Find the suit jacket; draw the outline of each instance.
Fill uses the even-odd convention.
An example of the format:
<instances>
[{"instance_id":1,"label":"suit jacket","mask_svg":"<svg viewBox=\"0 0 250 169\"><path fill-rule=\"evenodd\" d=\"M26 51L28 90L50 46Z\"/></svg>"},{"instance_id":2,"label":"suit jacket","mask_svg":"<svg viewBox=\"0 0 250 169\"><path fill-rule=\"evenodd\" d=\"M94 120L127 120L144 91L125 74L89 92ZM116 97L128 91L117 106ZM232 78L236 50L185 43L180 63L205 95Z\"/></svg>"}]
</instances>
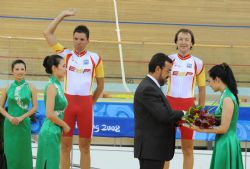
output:
<instances>
[{"instance_id":1,"label":"suit jacket","mask_svg":"<svg viewBox=\"0 0 250 169\"><path fill-rule=\"evenodd\" d=\"M136 90L134 97L135 136L134 139L134 157L141 159L164 160L168 161L172 159L174 154L175 146L175 123L180 120L184 113L181 111L173 111L161 90L150 77L145 77L139 85Z\"/></svg>"}]
</instances>

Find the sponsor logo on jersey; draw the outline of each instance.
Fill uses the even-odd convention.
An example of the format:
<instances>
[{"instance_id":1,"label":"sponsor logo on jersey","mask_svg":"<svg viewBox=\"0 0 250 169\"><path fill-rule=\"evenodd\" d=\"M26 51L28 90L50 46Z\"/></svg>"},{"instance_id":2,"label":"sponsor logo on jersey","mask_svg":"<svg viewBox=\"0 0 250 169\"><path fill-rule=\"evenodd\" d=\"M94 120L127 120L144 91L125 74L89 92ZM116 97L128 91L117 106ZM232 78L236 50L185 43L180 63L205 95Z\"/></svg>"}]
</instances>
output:
<instances>
[{"instance_id":1,"label":"sponsor logo on jersey","mask_svg":"<svg viewBox=\"0 0 250 169\"><path fill-rule=\"evenodd\" d=\"M173 74L175 76L186 76L193 75L193 72L185 72L173 71L172 75Z\"/></svg>"},{"instance_id":2,"label":"sponsor logo on jersey","mask_svg":"<svg viewBox=\"0 0 250 169\"><path fill-rule=\"evenodd\" d=\"M192 64L191 63L187 63L187 67L190 68L192 68Z\"/></svg>"},{"instance_id":3,"label":"sponsor logo on jersey","mask_svg":"<svg viewBox=\"0 0 250 169\"><path fill-rule=\"evenodd\" d=\"M85 69L81 68L77 69L76 67L72 66L70 66L69 69L69 71L72 71L78 73L84 73L91 72L91 69Z\"/></svg>"},{"instance_id":4,"label":"sponsor logo on jersey","mask_svg":"<svg viewBox=\"0 0 250 169\"><path fill-rule=\"evenodd\" d=\"M71 66L69 68L70 71L75 71L77 69L75 67Z\"/></svg>"},{"instance_id":5,"label":"sponsor logo on jersey","mask_svg":"<svg viewBox=\"0 0 250 169\"><path fill-rule=\"evenodd\" d=\"M187 72L186 75L188 76L189 75L193 75L193 72Z\"/></svg>"},{"instance_id":6,"label":"sponsor logo on jersey","mask_svg":"<svg viewBox=\"0 0 250 169\"><path fill-rule=\"evenodd\" d=\"M92 71L90 70L92 69L85 69L84 68L83 73L88 72Z\"/></svg>"},{"instance_id":7,"label":"sponsor logo on jersey","mask_svg":"<svg viewBox=\"0 0 250 169\"><path fill-rule=\"evenodd\" d=\"M173 71L173 75L177 76L179 72L177 71Z\"/></svg>"},{"instance_id":8,"label":"sponsor logo on jersey","mask_svg":"<svg viewBox=\"0 0 250 169\"><path fill-rule=\"evenodd\" d=\"M83 60L83 64L85 65L89 64L89 60Z\"/></svg>"}]
</instances>

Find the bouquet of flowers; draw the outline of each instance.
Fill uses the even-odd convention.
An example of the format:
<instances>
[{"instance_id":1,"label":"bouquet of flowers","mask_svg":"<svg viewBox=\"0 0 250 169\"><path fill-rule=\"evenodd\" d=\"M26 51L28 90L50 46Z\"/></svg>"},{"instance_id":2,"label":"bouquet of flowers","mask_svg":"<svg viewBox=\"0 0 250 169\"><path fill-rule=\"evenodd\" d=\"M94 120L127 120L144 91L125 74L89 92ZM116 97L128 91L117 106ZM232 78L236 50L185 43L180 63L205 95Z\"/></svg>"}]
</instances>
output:
<instances>
[{"instance_id":1,"label":"bouquet of flowers","mask_svg":"<svg viewBox=\"0 0 250 169\"><path fill-rule=\"evenodd\" d=\"M179 121L179 125L188 126L192 125L190 124L197 126L202 129L204 129L215 128L215 127L220 125L220 119L217 119L213 114L209 114L209 110L204 109L202 106L194 106L189 109L183 117L181 121Z\"/></svg>"}]
</instances>

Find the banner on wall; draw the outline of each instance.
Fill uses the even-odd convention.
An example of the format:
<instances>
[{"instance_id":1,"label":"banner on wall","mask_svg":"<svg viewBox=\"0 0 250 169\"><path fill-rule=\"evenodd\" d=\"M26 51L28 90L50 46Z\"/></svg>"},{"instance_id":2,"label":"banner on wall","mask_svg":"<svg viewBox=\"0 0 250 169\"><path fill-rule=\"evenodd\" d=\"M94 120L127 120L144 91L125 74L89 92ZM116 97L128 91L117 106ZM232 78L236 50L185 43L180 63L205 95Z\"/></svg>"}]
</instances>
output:
<instances>
[{"instance_id":1,"label":"banner on wall","mask_svg":"<svg viewBox=\"0 0 250 169\"><path fill-rule=\"evenodd\" d=\"M129 137L134 138L134 121L133 104L131 103L104 102L97 102L94 108L94 118L93 135L100 137ZM240 113L239 120L237 126L237 130L238 138L242 141L250 141L250 115L246 112L249 112L250 108L248 107L240 107ZM38 103L38 111L35 116L36 116L37 121L32 123L32 133L38 134L44 120L45 116L45 109L43 101L40 100ZM194 137L195 140L199 140L212 141L216 138L214 134L201 133L195 132ZM176 138L179 139L180 137L180 133L178 129L176 133ZM78 130L76 125L75 133L77 136Z\"/></svg>"}]
</instances>

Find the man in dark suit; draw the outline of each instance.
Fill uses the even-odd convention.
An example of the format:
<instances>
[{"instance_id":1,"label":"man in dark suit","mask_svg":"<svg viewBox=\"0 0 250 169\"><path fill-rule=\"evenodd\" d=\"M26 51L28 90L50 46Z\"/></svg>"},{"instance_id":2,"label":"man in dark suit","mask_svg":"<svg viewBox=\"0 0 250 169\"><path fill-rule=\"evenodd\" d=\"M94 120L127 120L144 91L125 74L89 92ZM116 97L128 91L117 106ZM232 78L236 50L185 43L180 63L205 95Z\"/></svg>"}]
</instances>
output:
<instances>
[{"instance_id":1,"label":"man in dark suit","mask_svg":"<svg viewBox=\"0 0 250 169\"><path fill-rule=\"evenodd\" d=\"M139 159L140 165L140 169L162 169L164 165L164 161L168 161L172 159L174 154L175 144L175 125L177 121L181 120L182 116L184 115L184 111L173 111L160 88L162 86L166 83L167 79L170 75L172 64L172 60L166 55L162 53L156 53L151 59L148 65L148 74L142 81L137 88L134 97L134 106L135 126L134 149L134 157Z\"/></svg>"}]
</instances>

